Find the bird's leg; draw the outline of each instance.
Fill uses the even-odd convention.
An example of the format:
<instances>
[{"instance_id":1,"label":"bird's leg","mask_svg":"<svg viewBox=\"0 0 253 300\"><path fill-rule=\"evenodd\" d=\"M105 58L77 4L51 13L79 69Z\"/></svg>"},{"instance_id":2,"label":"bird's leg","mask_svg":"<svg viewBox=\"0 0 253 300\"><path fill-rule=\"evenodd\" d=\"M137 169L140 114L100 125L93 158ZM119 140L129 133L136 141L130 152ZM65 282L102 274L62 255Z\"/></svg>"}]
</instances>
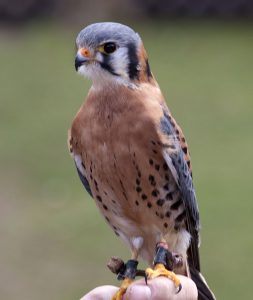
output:
<instances>
[{"instance_id":1,"label":"bird's leg","mask_svg":"<svg viewBox=\"0 0 253 300\"><path fill-rule=\"evenodd\" d=\"M130 261L129 259L125 265L124 262L118 270L118 274L117 278L120 280L124 280L123 281L117 293L113 296L112 300L121 300L128 287L133 281L135 279L136 275L143 275L141 270L137 270L138 263L137 259L139 255L139 252L143 244L143 238L138 236L133 238L132 239L132 255Z\"/></svg>"},{"instance_id":2,"label":"bird's leg","mask_svg":"<svg viewBox=\"0 0 253 300\"><path fill-rule=\"evenodd\" d=\"M148 268L146 270L146 278L148 279L152 279L160 276L164 276L172 280L178 290L177 293L180 292L180 291L182 287L180 281L176 275L173 271L173 267L174 265L173 260L173 256L171 252L168 249L167 243L163 242L161 242L157 244L156 251L153 264L154 264L154 269Z\"/></svg>"},{"instance_id":3,"label":"bird's leg","mask_svg":"<svg viewBox=\"0 0 253 300\"><path fill-rule=\"evenodd\" d=\"M119 280L123 280L119 290L117 292L113 297L112 300L121 300L128 287L133 281L135 277L137 272L137 268L138 262L136 259L130 259L122 266L118 274L117 279Z\"/></svg>"}]
</instances>

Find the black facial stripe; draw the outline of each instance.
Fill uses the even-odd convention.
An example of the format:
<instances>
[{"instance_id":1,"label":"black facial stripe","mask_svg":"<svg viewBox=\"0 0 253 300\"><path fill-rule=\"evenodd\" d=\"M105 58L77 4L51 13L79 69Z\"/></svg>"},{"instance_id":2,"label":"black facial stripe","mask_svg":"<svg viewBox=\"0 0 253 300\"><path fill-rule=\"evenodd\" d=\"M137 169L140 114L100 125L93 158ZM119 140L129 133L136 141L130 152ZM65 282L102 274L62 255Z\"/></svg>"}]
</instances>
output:
<instances>
[{"instance_id":1,"label":"black facial stripe","mask_svg":"<svg viewBox=\"0 0 253 300\"><path fill-rule=\"evenodd\" d=\"M146 60L146 73L148 77L148 78L152 77L152 72L151 74L150 66L147 58Z\"/></svg>"},{"instance_id":2,"label":"black facial stripe","mask_svg":"<svg viewBox=\"0 0 253 300\"><path fill-rule=\"evenodd\" d=\"M139 71L137 67L139 62L138 60L137 51L135 44L131 43L129 44L128 45L128 55L129 61L128 70L128 74L130 79L136 79L138 80L139 75Z\"/></svg>"},{"instance_id":3,"label":"black facial stripe","mask_svg":"<svg viewBox=\"0 0 253 300\"><path fill-rule=\"evenodd\" d=\"M112 67L111 62L110 64L111 57L108 55L103 54L103 62L100 62L101 67L106 70L110 72L113 75L118 76L120 75L116 73Z\"/></svg>"}]
</instances>

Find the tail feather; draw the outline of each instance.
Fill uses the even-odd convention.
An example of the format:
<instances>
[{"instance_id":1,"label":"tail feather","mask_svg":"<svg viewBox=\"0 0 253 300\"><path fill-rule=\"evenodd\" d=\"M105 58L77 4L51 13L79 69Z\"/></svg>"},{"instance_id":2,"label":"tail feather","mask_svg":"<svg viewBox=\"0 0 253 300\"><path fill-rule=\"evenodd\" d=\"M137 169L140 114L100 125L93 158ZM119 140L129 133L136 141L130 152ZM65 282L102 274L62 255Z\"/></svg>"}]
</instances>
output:
<instances>
[{"instance_id":1,"label":"tail feather","mask_svg":"<svg viewBox=\"0 0 253 300\"><path fill-rule=\"evenodd\" d=\"M190 266L190 270L191 278L195 283L197 287L198 291L198 300L216 300L215 296L214 295L208 286L203 276L199 271L194 268Z\"/></svg>"}]
</instances>

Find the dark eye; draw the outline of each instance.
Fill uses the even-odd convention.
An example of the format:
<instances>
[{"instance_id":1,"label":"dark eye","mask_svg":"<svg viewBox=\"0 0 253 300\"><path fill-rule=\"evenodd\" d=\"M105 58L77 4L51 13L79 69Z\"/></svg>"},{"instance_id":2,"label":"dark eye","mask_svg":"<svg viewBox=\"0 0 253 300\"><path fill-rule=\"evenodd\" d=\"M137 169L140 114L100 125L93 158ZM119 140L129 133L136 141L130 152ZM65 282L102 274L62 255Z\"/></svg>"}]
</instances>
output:
<instances>
[{"instance_id":1,"label":"dark eye","mask_svg":"<svg viewBox=\"0 0 253 300\"><path fill-rule=\"evenodd\" d=\"M115 43L111 42L107 42L109 43L105 43L104 46L104 51L106 54L110 54L114 52L116 49L117 48Z\"/></svg>"}]
</instances>

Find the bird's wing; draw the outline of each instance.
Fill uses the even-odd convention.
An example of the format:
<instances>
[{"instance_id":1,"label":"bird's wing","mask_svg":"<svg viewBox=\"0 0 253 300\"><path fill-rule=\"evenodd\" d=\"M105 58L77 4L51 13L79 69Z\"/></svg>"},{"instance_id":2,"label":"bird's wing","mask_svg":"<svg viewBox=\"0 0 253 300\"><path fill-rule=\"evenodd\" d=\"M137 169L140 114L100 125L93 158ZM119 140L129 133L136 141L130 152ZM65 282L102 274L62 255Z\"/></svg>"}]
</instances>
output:
<instances>
[{"instance_id":1,"label":"bird's wing","mask_svg":"<svg viewBox=\"0 0 253 300\"><path fill-rule=\"evenodd\" d=\"M167 139L168 143L164 143L163 151L163 155L166 162L171 171L179 189L181 193L186 212L186 228L191 235L191 239L190 246L188 250L188 255L189 263L199 271L200 271L199 250L199 214L195 192L193 185L192 180L191 172L188 166L186 161L184 152L180 143L177 138L176 127L170 116L168 109L164 107L163 112L164 110L163 116L160 122L161 129L165 142ZM169 145L173 145L175 147L169 147Z\"/></svg>"},{"instance_id":2,"label":"bird's wing","mask_svg":"<svg viewBox=\"0 0 253 300\"><path fill-rule=\"evenodd\" d=\"M68 145L69 151L71 155L74 159L75 164L78 174L79 177L84 187L91 197L93 197L89 183L86 177L86 173L84 165L82 161L81 155L78 155L73 152L73 139L71 135L71 131L69 129L68 136Z\"/></svg>"},{"instance_id":3,"label":"bird's wing","mask_svg":"<svg viewBox=\"0 0 253 300\"><path fill-rule=\"evenodd\" d=\"M79 168L76 162L75 161L76 168L80 179L83 185L86 190L90 195L92 197L93 197L89 183L85 175Z\"/></svg>"}]
</instances>

